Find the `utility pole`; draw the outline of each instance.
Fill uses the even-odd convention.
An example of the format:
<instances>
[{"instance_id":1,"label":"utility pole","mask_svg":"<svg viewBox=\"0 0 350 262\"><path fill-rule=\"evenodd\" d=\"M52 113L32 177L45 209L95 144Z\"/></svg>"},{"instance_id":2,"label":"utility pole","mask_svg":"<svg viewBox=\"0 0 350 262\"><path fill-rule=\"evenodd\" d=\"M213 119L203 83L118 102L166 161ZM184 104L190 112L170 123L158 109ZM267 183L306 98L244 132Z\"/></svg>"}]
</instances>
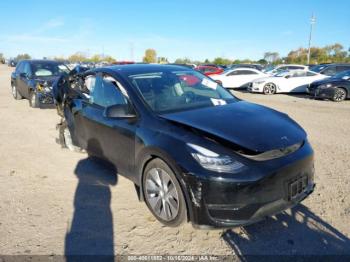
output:
<instances>
[{"instance_id":1,"label":"utility pole","mask_svg":"<svg viewBox=\"0 0 350 262\"><path fill-rule=\"evenodd\" d=\"M311 43L312 37L313 27L316 22L316 17L313 15L315 14L313 14L310 21L310 31L309 38L308 51L307 60L307 64L310 64L310 55Z\"/></svg>"}]
</instances>

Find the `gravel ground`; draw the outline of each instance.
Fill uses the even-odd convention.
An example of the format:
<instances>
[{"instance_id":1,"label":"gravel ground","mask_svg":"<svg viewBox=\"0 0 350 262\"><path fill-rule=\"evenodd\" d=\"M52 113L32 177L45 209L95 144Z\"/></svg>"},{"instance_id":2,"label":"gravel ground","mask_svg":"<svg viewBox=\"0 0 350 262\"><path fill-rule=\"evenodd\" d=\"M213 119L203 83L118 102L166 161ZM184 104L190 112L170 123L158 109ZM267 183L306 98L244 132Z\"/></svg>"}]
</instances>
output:
<instances>
[{"instance_id":1,"label":"gravel ground","mask_svg":"<svg viewBox=\"0 0 350 262\"><path fill-rule=\"evenodd\" d=\"M27 100L15 101L10 94L10 74L12 69L0 64L0 241L0 254L6 255L73 254L212 254L219 255L238 254L241 258L254 254L350 254L350 132L350 101L335 103L327 101L317 101L302 97L283 95L268 96L238 92L234 92L238 97L274 108L288 114L305 128L315 151L317 190L300 205L293 209L254 225L230 230L195 230L189 223L177 228L165 228L154 219L143 203L138 202L133 184L102 165L87 158L86 154L72 152L61 148L54 140L59 136L55 128L59 119L54 109L31 109Z\"/></svg>"}]
</instances>

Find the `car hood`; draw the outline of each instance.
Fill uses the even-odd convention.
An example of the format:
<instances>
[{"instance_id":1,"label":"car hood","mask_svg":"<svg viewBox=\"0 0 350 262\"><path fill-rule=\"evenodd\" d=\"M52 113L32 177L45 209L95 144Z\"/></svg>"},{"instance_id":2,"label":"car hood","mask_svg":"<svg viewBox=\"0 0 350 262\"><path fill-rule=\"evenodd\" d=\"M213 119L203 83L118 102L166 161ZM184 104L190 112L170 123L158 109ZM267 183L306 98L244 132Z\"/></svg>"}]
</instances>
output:
<instances>
[{"instance_id":1,"label":"car hood","mask_svg":"<svg viewBox=\"0 0 350 262\"><path fill-rule=\"evenodd\" d=\"M324 79L318 80L313 82L312 84L317 86L319 85L331 83L337 83L347 81L341 78L335 78L329 77Z\"/></svg>"},{"instance_id":2,"label":"car hood","mask_svg":"<svg viewBox=\"0 0 350 262\"><path fill-rule=\"evenodd\" d=\"M161 115L163 118L197 129L222 140L226 141L255 153L261 153L276 149L281 149L303 142L306 138L306 133L298 124L286 115L272 109L262 106L244 101L239 101L225 105L167 114Z\"/></svg>"},{"instance_id":3,"label":"car hood","mask_svg":"<svg viewBox=\"0 0 350 262\"><path fill-rule=\"evenodd\" d=\"M267 76L265 77L261 77L256 79L255 78L253 82L258 82L265 81L263 82L275 81L280 78L282 77L277 77Z\"/></svg>"}]
</instances>

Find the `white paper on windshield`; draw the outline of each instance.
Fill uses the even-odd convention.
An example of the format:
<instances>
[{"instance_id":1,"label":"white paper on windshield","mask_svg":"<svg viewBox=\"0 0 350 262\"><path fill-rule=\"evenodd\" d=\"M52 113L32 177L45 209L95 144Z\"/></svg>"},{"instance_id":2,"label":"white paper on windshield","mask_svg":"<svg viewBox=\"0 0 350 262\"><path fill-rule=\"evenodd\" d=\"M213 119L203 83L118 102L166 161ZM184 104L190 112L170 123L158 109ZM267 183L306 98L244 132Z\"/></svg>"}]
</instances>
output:
<instances>
[{"instance_id":1,"label":"white paper on windshield","mask_svg":"<svg viewBox=\"0 0 350 262\"><path fill-rule=\"evenodd\" d=\"M225 105L228 103L224 100L222 99L218 99L212 98L211 99L212 104L216 106L221 105Z\"/></svg>"},{"instance_id":2,"label":"white paper on windshield","mask_svg":"<svg viewBox=\"0 0 350 262\"><path fill-rule=\"evenodd\" d=\"M209 79L204 78L201 83L209 88L216 90L218 84L216 82L208 80Z\"/></svg>"}]
</instances>

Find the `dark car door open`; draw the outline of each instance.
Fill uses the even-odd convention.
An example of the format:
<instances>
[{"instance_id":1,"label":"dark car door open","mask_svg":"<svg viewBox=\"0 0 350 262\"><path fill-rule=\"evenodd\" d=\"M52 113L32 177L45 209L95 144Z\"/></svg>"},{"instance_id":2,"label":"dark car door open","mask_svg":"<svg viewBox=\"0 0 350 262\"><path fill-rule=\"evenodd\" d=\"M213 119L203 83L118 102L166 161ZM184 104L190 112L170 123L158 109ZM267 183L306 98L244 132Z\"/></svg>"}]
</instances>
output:
<instances>
[{"instance_id":1,"label":"dark car door open","mask_svg":"<svg viewBox=\"0 0 350 262\"><path fill-rule=\"evenodd\" d=\"M78 118L81 125L77 131L76 135L84 139L87 151L91 154L105 159L114 164L119 172L127 176L131 175L134 165L135 136L136 130L136 118L109 118L104 115L105 108L109 106L128 103L128 99L124 96L118 88L114 79L108 76L108 77L98 74L95 78L93 86L90 95L90 101L81 107L76 118Z\"/></svg>"},{"instance_id":2,"label":"dark car door open","mask_svg":"<svg viewBox=\"0 0 350 262\"><path fill-rule=\"evenodd\" d=\"M30 64L27 62L23 62L22 69L18 75L17 78L18 79L17 81L18 89L21 95L27 98L29 98L29 83L31 75L31 71Z\"/></svg>"}]
</instances>

